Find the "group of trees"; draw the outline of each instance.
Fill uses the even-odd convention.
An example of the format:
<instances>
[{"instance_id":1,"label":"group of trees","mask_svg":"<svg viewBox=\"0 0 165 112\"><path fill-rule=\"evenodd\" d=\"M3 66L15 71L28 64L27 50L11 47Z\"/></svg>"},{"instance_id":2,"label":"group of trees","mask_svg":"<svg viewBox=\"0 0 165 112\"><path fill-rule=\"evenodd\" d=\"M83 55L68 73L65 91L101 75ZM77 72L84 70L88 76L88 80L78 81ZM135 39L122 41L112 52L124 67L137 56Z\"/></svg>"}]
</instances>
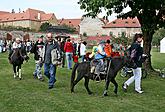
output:
<instances>
[{"instance_id":1,"label":"group of trees","mask_svg":"<svg viewBox=\"0 0 165 112\"><path fill-rule=\"evenodd\" d=\"M151 57L150 53L151 49L151 45L153 37L154 34L156 30L165 26L165 0L79 0L80 8L86 11L87 12L86 16L90 16L94 17L96 16L104 10L106 12L106 16L108 16L112 14L113 13L117 13L118 17L123 18L131 17L132 18L137 17L141 25L141 29L143 34L144 40L144 53L148 54L149 58L146 60L145 65L146 69L150 70L154 70L153 69L151 65ZM126 7L130 7L131 9L131 11L124 13L123 11Z\"/></svg>"},{"instance_id":2,"label":"group of trees","mask_svg":"<svg viewBox=\"0 0 165 112\"><path fill-rule=\"evenodd\" d=\"M27 27L28 28L26 28L19 26L15 27L17 26L0 26L0 30L13 31L13 30L20 31L20 30L23 31L36 31L33 29L31 29Z\"/></svg>"},{"instance_id":3,"label":"group of trees","mask_svg":"<svg viewBox=\"0 0 165 112\"><path fill-rule=\"evenodd\" d=\"M68 32L71 33L73 33L77 30L75 28L65 24L60 25L61 27L67 29ZM47 22L46 22L44 23L40 26L40 31L45 31L51 26L53 25Z\"/></svg>"}]
</instances>

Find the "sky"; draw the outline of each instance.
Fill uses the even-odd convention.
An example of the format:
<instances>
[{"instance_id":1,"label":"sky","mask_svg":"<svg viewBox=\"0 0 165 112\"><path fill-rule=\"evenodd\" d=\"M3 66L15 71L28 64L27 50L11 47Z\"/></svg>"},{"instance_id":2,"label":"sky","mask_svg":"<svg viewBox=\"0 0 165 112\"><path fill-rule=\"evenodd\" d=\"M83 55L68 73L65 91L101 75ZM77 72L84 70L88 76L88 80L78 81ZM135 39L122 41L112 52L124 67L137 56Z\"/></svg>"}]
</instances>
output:
<instances>
[{"instance_id":1,"label":"sky","mask_svg":"<svg viewBox=\"0 0 165 112\"><path fill-rule=\"evenodd\" d=\"M0 11L7 11L11 12L13 8L16 11L14 12L19 12L19 8L22 10L20 11L24 11L28 8L31 8L41 10L47 13L54 13L56 15L57 19L66 18L66 19L81 18L85 13L82 9L81 11L79 4L76 3L80 0L2 0L0 6ZM114 13L110 18L109 16L110 21L116 19L115 14ZM100 14L99 16L101 19L104 15L105 14Z\"/></svg>"}]
</instances>

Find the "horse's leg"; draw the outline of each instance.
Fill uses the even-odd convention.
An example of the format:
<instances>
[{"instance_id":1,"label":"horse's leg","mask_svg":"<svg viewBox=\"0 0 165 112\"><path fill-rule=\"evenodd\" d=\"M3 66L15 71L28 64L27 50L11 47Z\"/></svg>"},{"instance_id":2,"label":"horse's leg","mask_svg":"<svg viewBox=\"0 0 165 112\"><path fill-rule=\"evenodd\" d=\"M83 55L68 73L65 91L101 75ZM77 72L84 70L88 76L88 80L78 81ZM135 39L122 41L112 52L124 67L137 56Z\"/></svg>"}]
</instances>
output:
<instances>
[{"instance_id":1,"label":"horse's leg","mask_svg":"<svg viewBox=\"0 0 165 112\"><path fill-rule=\"evenodd\" d=\"M21 66L21 65L18 66L19 77L20 81L22 79Z\"/></svg>"},{"instance_id":2,"label":"horse's leg","mask_svg":"<svg viewBox=\"0 0 165 112\"><path fill-rule=\"evenodd\" d=\"M74 81L72 86L71 87L71 92L74 92L74 86L83 78L83 74L82 73L78 73L76 80Z\"/></svg>"},{"instance_id":3,"label":"horse's leg","mask_svg":"<svg viewBox=\"0 0 165 112\"><path fill-rule=\"evenodd\" d=\"M115 79L113 78L112 77L111 81L114 85L115 87L114 92L117 96L118 89L118 85Z\"/></svg>"},{"instance_id":4,"label":"horse's leg","mask_svg":"<svg viewBox=\"0 0 165 112\"><path fill-rule=\"evenodd\" d=\"M84 85L89 95L92 94L92 93L89 88L88 86L89 84L89 78L87 77L85 77L85 80Z\"/></svg>"},{"instance_id":5,"label":"horse's leg","mask_svg":"<svg viewBox=\"0 0 165 112\"><path fill-rule=\"evenodd\" d=\"M106 80L105 89L103 95L104 96L108 96L108 94L107 93L110 82L111 78L109 78L109 75Z\"/></svg>"},{"instance_id":6,"label":"horse's leg","mask_svg":"<svg viewBox=\"0 0 165 112\"><path fill-rule=\"evenodd\" d=\"M13 63L13 65L14 77L14 78L18 77L16 75L16 67Z\"/></svg>"}]
</instances>

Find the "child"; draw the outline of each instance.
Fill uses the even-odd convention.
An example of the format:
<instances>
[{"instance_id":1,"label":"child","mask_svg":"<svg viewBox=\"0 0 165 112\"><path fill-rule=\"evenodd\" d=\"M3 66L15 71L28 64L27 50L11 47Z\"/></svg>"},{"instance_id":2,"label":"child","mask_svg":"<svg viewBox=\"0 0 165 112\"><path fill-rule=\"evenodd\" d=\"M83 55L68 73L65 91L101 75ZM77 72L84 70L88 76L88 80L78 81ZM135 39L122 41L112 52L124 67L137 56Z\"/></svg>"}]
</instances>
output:
<instances>
[{"instance_id":1,"label":"child","mask_svg":"<svg viewBox=\"0 0 165 112\"><path fill-rule=\"evenodd\" d=\"M74 63L78 63L78 55L76 53L74 56L73 54L73 59Z\"/></svg>"}]
</instances>

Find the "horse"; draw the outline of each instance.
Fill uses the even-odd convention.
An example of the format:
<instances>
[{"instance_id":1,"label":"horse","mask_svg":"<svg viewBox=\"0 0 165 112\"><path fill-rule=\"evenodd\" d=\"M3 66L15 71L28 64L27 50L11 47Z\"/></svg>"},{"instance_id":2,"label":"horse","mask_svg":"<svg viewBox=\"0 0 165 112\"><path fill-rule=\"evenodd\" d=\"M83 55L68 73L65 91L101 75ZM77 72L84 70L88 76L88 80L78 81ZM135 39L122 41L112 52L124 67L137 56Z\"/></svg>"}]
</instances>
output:
<instances>
[{"instance_id":1,"label":"horse","mask_svg":"<svg viewBox=\"0 0 165 112\"><path fill-rule=\"evenodd\" d=\"M22 79L21 66L22 65L24 60L28 61L29 60L29 56L28 58L25 47L21 47L23 48L15 48L9 55L9 60L10 62L13 66L14 78L19 77L20 81Z\"/></svg>"},{"instance_id":2,"label":"horse","mask_svg":"<svg viewBox=\"0 0 165 112\"><path fill-rule=\"evenodd\" d=\"M108 68L106 74L100 74L100 78L101 80L105 80L106 84L105 85L105 89L103 93L103 96L108 96L108 93L107 93L110 82L111 82L115 85L114 92L117 96L118 89L118 85L115 79L116 76L119 70L126 65L129 64L129 66L133 66L134 64L130 58L128 57L130 56L120 56L118 57L113 57L108 63L109 66L106 68ZM74 87L83 77L85 80L84 85L88 93L88 94L92 94L92 93L88 86L89 82L89 79L94 80L95 80L96 76L95 74L91 73L91 68L90 61L86 62L84 62L75 64L72 70L71 81L71 92L74 92ZM76 74L77 71L77 77L75 80Z\"/></svg>"}]
</instances>

